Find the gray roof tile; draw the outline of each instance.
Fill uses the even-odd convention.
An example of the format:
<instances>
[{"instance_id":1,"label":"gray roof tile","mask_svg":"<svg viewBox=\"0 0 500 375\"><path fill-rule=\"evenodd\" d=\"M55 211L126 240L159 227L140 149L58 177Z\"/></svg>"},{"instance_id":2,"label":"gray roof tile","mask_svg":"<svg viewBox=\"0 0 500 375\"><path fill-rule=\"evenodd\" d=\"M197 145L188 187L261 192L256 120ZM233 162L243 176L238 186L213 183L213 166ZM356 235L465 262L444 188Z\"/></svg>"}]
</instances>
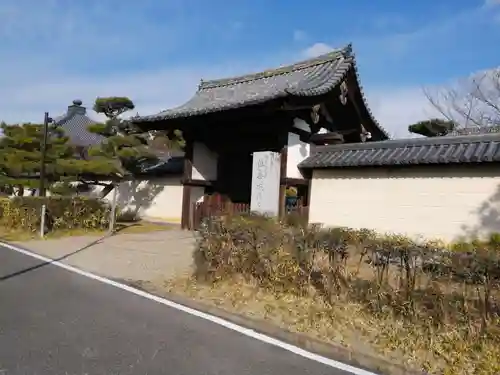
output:
<instances>
[{"instance_id":1,"label":"gray roof tile","mask_svg":"<svg viewBox=\"0 0 500 375\"><path fill-rule=\"evenodd\" d=\"M81 101L77 100L73 100L73 105L69 105L67 113L55 119L55 123L64 129L65 135L69 137L69 142L74 145L79 146L90 146L99 144L106 138L102 136L88 131L89 126L97 122L86 115L86 108L81 106Z\"/></svg>"},{"instance_id":2,"label":"gray roof tile","mask_svg":"<svg viewBox=\"0 0 500 375\"><path fill-rule=\"evenodd\" d=\"M144 163L139 166L139 170L136 176L143 175L149 176L168 175L179 175L183 173L184 169L184 156L174 156L168 159L162 159L152 160L148 163Z\"/></svg>"},{"instance_id":3,"label":"gray roof tile","mask_svg":"<svg viewBox=\"0 0 500 375\"><path fill-rule=\"evenodd\" d=\"M58 124L64 129L65 135L69 137L69 142L74 145L81 146L90 146L99 144L106 138L102 136L91 132L87 130L89 126L97 122L84 115L79 114L75 114L67 119L59 120Z\"/></svg>"},{"instance_id":4,"label":"gray roof tile","mask_svg":"<svg viewBox=\"0 0 500 375\"><path fill-rule=\"evenodd\" d=\"M166 110L154 115L132 117L133 122L149 122L189 117L264 103L276 99L292 96L312 97L324 94L333 89L342 82L348 72L353 69L357 76L354 56L352 52L352 45L335 50L327 54L291 65L254 74L231 78L206 81L202 81L195 95L186 103L178 107ZM379 126L384 136L388 138L387 133ZM376 123L370 111L368 112L375 124Z\"/></svg>"},{"instance_id":5,"label":"gray roof tile","mask_svg":"<svg viewBox=\"0 0 500 375\"><path fill-rule=\"evenodd\" d=\"M480 134L499 133L500 131L500 125L495 125L497 126L490 126L472 127L460 128L453 131L448 135L465 135Z\"/></svg>"},{"instance_id":6,"label":"gray roof tile","mask_svg":"<svg viewBox=\"0 0 500 375\"><path fill-rule=\"evenodd\" d=\"M491 134L472 135L462 136L448 136L429 138L404 139L387 141L312 147L311 155L298 165L301 169L336 168L378 166L401 166L441 164L455 164L500 162L500 134Z\"/></svg>"}]
</instances>

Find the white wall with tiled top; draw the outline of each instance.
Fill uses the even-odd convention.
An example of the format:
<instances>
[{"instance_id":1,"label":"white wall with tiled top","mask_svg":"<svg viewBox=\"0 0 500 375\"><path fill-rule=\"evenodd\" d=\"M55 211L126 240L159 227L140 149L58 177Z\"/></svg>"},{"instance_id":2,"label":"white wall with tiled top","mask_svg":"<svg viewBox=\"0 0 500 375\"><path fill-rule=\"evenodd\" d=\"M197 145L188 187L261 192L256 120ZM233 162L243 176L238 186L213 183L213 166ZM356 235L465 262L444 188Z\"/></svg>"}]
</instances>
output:
<instances>
[{"instance_id":1,"label":"white wall with tiled top","mask_svg":"<svg viewBox=\"0 0 500 375\"><path fill-rule=\"evenodd\" d=\"M355 228L370 228L382 233L388 232L404 234L414 237L452 241L475 234L483 236L493 232L500 232L500 166L480 165L475 167L452 166L435 166L398 169L383 168L343 170L333 169L317 170L313 171L309 217L310 223L322 223L326 226L343 226Z\"/></svg>"}]
</instances>

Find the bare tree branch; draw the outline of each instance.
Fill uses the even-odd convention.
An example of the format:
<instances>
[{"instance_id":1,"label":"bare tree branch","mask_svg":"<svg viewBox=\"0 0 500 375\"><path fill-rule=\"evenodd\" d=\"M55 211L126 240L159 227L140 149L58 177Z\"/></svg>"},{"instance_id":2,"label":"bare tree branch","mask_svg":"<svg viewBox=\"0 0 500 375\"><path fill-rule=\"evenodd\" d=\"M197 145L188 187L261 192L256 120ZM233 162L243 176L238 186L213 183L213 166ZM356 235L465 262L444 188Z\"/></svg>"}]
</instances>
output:
<instances>
[{"instance_id":1,"label":"bare tree branch","mask_svg":"<svg viewBox=\"0 0 500 375\"><path fill-rule=\"evenodd\" d=\"M424 89L424 94L433 108L439 112L446 120L451 121L456 124L456 128L480 128L500 126L500 68L483 72L457 82L449 87L439 88L432 91L429 89Z\"/></svg>"}]
</instances>

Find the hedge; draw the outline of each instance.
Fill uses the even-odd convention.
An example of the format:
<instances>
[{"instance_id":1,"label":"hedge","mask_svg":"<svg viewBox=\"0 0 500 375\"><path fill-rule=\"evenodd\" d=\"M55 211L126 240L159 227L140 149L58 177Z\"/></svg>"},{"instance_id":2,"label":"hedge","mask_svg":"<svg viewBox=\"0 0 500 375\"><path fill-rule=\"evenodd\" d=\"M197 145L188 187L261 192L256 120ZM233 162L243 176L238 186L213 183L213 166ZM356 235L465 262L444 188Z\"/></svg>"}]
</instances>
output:
<instances>
[{"instance_id":1,"label":"hedge","mask_svg":"<svg viewBox=\"0 0 500 375\"><path fill-rule=\"evenodd\" d=\"M199 241L194 253L195 265L195 276L198 280L213 283L241 278L279 295L288 294L318 298L331 307L340 302L360 305L375 316L382 314L408 324L409 330L417 328L437 340L438 333L444 342L452 337L457 337L457 349L463 341L464 352L456 353L449 342L449 358L458 361L453 366L464 366L468 359L478 365L487 365L476 355L482 356L479 343L490 342L492 350L500 351L500 253L500 242L497 234L488 241L475 241L449 245L437 242L416 242L403 236L378 234L368 229L356 230L345 228L324 229L317 226L292 226L262 217L251 215L213 218L201 225ZM500 371L500 360L489 364Z\"/></svg>"},{"instance_id":2,"label":"hedge","mask_svg":"<svg viewBox=\"0 0 500 375\"><path fill-rule=\"evenodd\" d=\"M10 229L17 229L34 232L40 230L40 222L42 205L46 205L46 222L48 230L71 229L103 229L109 225L110 209L109 204L100 199L80 197L61 197L57 196L45 197L31 197L0 198L0 226Z\"/></svg>"}]
</instances>

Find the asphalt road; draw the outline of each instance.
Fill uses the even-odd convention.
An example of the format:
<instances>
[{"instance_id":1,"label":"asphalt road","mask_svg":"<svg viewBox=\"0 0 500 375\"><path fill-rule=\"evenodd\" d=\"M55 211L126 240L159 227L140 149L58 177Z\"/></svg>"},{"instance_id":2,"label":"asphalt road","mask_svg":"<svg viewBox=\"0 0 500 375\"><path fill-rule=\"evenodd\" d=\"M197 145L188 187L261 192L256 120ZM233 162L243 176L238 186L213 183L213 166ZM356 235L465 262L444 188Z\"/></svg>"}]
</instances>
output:
<instances>
[{"instance_id":1,"label":"asphalt road","mask_svg":"<svg viewBox=\"0 0 500 375\"><path fill-rule=\"evenodd\" d=\"M43 262L5 248L0 247L0 375L124 375L128 374L141 375L169 374L182 375L248 375L284 374L291 375L348 375L343 372L240 334L218 325L162 305L144 298L71 272L52 265L40 266Z\"/></svg>"}]
</instances>

